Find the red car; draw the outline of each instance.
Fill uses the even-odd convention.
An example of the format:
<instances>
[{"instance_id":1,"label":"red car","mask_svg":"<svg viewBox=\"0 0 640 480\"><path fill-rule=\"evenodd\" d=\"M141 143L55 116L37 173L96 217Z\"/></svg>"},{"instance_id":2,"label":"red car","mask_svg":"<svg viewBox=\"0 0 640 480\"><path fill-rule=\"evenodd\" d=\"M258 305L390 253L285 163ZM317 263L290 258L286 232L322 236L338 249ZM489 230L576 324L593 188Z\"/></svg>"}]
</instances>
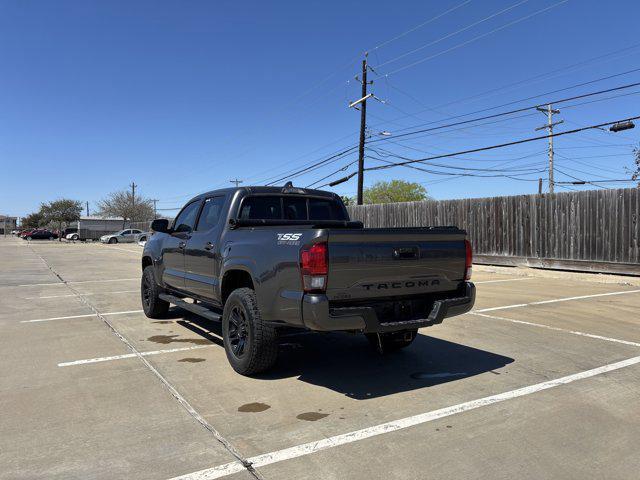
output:
<instances>
[{"instance_id":1,"label":"red car","mask_svg":"<svg viewBox=\"0 0 640 480\"><path fill-rule=\"evenodd\" d=\"M51 240L59 237L56 233L55 233L45 229L34 229L27 232L21 235L22 238L27 240L38 239L46 239Z\"/></svg>"}]
</instances>

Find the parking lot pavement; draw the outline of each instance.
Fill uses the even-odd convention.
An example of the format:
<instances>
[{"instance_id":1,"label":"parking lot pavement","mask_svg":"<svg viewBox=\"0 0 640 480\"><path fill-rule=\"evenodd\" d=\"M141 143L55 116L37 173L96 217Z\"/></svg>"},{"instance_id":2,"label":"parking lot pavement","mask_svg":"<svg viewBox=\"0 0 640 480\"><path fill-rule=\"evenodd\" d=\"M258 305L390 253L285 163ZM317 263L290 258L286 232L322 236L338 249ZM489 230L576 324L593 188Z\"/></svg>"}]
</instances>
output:
<instances>
[{"instance_id":1,"label":"parking lot pavement","mask_svg":"<svg viewBox=\"0 0 640 480\"><path fill-rule=\"evenodd\" d=\"M640 287L558 278L540 278L476 270L477 302L474 312L422 330L413 345L401 353L380 357L360 335L287 332L280 339L280 359L275 370L256 379L239 376L229 367L219 338L220 326L174 308L163 320L149 320L139 311L140 246L115 246L9 240L0 240L0 328L3 338L0 402L4 411L0 424L0 478L153 478L157 479L262 478L637 478L640 460L635 441L640 435L636 404L640 389Z\"/></svg>"}]
</instances>

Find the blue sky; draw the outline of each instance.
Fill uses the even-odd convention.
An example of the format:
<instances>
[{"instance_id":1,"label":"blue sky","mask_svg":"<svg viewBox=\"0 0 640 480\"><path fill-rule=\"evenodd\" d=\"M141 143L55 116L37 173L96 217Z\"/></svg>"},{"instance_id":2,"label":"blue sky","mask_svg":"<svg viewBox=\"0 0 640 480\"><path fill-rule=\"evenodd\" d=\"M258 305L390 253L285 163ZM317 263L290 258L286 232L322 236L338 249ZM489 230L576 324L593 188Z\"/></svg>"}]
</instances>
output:
<instances>
[{"instance_id":1,"label":"blue sky","mask_svg":"<svg viewBox=\"0 0 640 480\"><path fill-rule=\"evenodd\" d=\"M354 78L365 50L374 69L372 90L383 102L371 101L368 106L370 131L397 133L401 130L586 82L640 67L640 38L636 35L640 4L634 1L554 0L454 0L398 2L122 1L15 1L0 1L0 161L3 173L0 194L0 213L23 215L38 208L39 203L64 196L92 203L135 180L142 195L159 199L159 208L177 207L192 194L226 185L235 176L255 185L357 143L360 113L346 107L349 100L359 99L359 86ZM632 145L638 145L640 128L617 134L595 131L556 138L557 167L579 179L624 178L624 166L632 166ZM403 142L377 142L386 151L413 159L531 137L546 118L533 110L493 124L438 131ZM537 191L537 182L488 177L450 177L400 167L366 174L365 185L380 179L402 178L422 183L438 199L530 193ZM456 167L527 169L533 173L520 177L536 180L546 163L546 141L439 162ZM559 130L640 114L639 87L617 92L631 95L565 108L557 118L566 120ZM640 81L640 71L515 104L508 109ZM294 179L294 184L305 186L353 161L354 154ZM335 188L341 194L355 194L356 178ZM413 31L408 31L457 5L457 9ZM383 164L367 158L367 166ZM571 180L558 172L555 180Z\"/></svg>"}]
</instances>

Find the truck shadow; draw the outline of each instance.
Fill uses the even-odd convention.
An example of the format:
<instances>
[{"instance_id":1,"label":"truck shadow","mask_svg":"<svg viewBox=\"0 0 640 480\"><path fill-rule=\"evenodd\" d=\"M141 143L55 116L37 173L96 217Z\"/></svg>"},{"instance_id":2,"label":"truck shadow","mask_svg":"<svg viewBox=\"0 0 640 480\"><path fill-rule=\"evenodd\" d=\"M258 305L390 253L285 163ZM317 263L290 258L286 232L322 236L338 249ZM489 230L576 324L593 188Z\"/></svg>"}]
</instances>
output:
<instances>
[{"instance_id":1,"label":"truck shadow","mask_svg":"<svg viewBox=\"0 0 640 480\"><path fill-rule=\"evenodd\" d=\"M281 344L278 366L261 378L272 379L295 376L301 381L333 390L355 399L369 399L433 386L459 380L487 372L500 373L494 371L512 362L512 358L460 344L420 334L410 346L400 351L381 355L373 349L363 335L332 333L286 337Z\"/></svg>"},{"instance_id":2,"label":"truck shadow","mask_svg":"<svg viewBox=\"0 0 640 480\"><path fill-rule=\"evenodd\" d=\"M364 400L433 386L456 381L484 373L501 374L495 371L513 362L512 358L461 344L419 334L411 345L401 351L381 355L370 346L364 335L354 335L343 333L332 333L320 334L290 329L281 335L278 362L272 371L258 376L260 380L275 380L294 377L303 382L327 388L355 399ZM220 345L220 323L208 321L194 315L187 315L178 324Z\"/></svg>"}]
</instances>

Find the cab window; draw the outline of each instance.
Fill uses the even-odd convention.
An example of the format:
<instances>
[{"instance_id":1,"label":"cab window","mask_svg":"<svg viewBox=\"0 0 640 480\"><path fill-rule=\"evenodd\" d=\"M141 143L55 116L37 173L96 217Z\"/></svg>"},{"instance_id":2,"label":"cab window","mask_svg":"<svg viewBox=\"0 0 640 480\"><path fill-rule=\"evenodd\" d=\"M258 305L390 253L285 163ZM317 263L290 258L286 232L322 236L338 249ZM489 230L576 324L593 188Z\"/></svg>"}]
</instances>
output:
<instances>
[{"instance_id":1,"label":"cab window","mask_svg":"<svg viewBox=\"0 0 640 480\"><path fill-rule=\"evenodd\" d=\"M186 206L180 213L176 218L174 224L174 232L178 233L183 232L189 232L193 230L200 205L200 201L194 201Z\"/></svg>"},{"instance_id":2,"label":"cab window","mask_svg":"<svg viewBox=\"0 0 640 480\"><path fill-rule=\"evenodd\" d=\"M281 196L255 196L245 198L242 205L239 217L242 219L282 219L281 200Z\"/></svg>"},{"instance_id":3,"label":"cab window","mask_svg":"<svg viewBox=\"0 0 640 480\"><path fill-rule=\"evenodd\" d=\"M224 196L207 198L204 203L196 229L198 231L204 231L209 230L217 225L222 215L222 210L225 198Z\"/></svg>"}]
</instances>

